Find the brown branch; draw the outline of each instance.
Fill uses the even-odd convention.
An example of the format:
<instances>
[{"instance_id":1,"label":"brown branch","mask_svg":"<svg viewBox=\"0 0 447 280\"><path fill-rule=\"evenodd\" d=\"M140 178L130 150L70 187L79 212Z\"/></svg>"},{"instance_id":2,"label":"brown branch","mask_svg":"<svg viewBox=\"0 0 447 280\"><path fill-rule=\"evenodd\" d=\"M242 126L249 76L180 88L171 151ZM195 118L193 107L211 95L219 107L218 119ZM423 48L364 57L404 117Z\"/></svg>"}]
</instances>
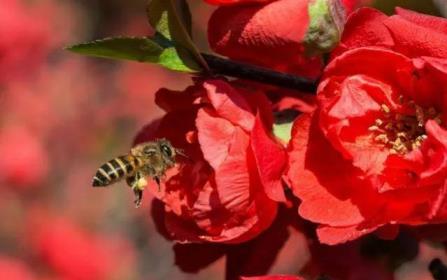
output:
<instances>
[{"instance_id":1,"label":"brown branch","mask_svg":"<svg viewBox=\"0 0 447 280\"><path fill-rule=\"evenodd\" d=\"M285 73L275 71L270 69L236 61L215 56L208 54L201 54L207 63L213 74L217 75L221 75L255 81L257 82L281 87L306 92L315 93L318 82L301 77Z\"/></svg>"}]
</instances>

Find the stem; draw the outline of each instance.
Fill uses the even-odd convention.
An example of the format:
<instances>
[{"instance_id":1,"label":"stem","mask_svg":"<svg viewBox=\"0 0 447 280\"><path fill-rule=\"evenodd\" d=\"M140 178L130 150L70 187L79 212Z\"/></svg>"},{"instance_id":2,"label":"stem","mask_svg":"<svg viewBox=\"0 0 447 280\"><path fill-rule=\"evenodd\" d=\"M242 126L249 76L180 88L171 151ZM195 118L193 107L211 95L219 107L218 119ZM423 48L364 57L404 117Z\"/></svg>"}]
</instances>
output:
<instances>
[{"instance_id":1,"label":"stem","mask_svg":"<svg viewBox=\"0 0 447 280\"><path fill-rule=\"evenodd\" d=\"M209 66L213 74L223 75L238 78L250 80L262 83L305 92L315 93L317 88L318 81L311 80L301 77L276 71L266 68L244 63L223 58L208 54L201 54Z\"/></svg>"}]
</instances>

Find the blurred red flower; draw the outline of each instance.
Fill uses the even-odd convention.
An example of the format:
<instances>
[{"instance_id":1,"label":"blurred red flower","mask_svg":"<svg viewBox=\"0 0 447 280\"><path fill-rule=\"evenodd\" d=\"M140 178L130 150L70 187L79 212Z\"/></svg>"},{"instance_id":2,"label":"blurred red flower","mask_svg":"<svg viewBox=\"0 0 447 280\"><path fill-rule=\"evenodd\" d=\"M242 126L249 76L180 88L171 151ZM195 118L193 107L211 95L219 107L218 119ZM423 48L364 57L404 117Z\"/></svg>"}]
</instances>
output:
<instances>
[{"instance_id":1,"label":"blurred red flower","mask_svg":"<svg viewBox=\"0 0 447 280\"><path fill-rule=\"evenodd\" d=\"M90 234L75 224L65 219L49 219L45 216L45 221L34 221L32 241L35 248L42 261L45 263L64 279L80 280L99 279L129 279L130 275L128 274L133 262L135 261L133 249L125 240L107 235L96 235Z\"/></svg>"},{"instance_id":2,"label":"blurred red flower","mask_svg":"<svg viewBox=\"0 0 447 280\"><path fill-rule=\"evenodd\" d=\"M388 224L420 225L447 222L447 210L445 199L447 188L447 146L445 84L447 80L447 20L398 9L397 15L389 17L373 9L361 9L349 18L340 47L336 50L334 59L328 66L318 90L319 109L312 114L305 114L296 120L290 145L290 164L288 174L294 192L302 201L299 211L301 216L320 225L317 232L321 242L331 244L339 243L354 239Z\"/></svg>"},{"instance_id":3,"label":"blurred red flower","mask_svg":"<svg viewBox=\"0 0 447 280\"><path fill-rule=\"evenodd\" d=\"M202 241L236 243L251 239L270 226L276 214L278 201L285 201L281 180L282 172L286 162L286 153L270 134L272 126L272 117L270 104L263 94L249 90L222 80L209 80L202 82L198 82L181 93L163 89L156 94L156 103L167 112L163 118L145 128L137 138L136 143L164 137L170 140L175 147L183 149L192 160L175 168L168 172L164 191L156 194L165 204L165 221L168 232L177 240L185 242L198 242Z\"/></svg>"},{"instance_id":4,"label":"blurred red flower","mask_svg":"<svg viewBox=\"0 0 447 280\"><path fill-rule=\"evenodd\" d=\"M37 279L33 274L30 269L25 263L20 260L4 256L0 256L0 279L17 280L30 280Z\"/></svg>"},{"instance_id":5,"label":"blurred red flower","mask_svg":"<svg viewBox=\"0 0 447 280\"><path fill-rule=\"evenodd\" d=\"M40 142L40 139L24 128L16 127L12 128L4 128L0 135L0 154L2 155L2 159L0 162L0 183L5 183L12 188L15 187L19 187L24 189L36 186L42 182L46 176L48 171L48 156Z\"/></svg>"},{"instance_id":6,"label":"blurred red flower","mask_svg":"<svg viewBox=\"0 0 447 280\"><path fill-rule=\"evenodd\" d=\"M33 69L43 62L51 41L48 18L36 16L38 12L18 0L7 0L2 2L2 6L0 9L0 83L19 77L22 78ZM34 20L37 18L41 20Z\"/></svg>"}]
</instances>

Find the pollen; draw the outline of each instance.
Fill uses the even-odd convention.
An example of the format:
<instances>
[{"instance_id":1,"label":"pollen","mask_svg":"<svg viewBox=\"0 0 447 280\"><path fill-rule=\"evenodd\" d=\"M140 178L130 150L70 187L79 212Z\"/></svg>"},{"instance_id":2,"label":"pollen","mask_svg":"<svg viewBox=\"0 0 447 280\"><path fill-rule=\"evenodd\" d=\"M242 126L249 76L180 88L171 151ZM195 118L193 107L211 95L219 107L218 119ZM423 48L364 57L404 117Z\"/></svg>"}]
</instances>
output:
<instances>
[{"instance_id":1,"label":"pollen","mask_svg":"<svg viewBox=\"0 0 447 280\"><path fill-rule=\"evenodd\" d=\"M416 104L412 101L405 100L404 96L400 96L398 100L400 109L403 110L396 109L386 104L381 104L382 117L374 120L374 121L368 129L373 135L373 141L389 149L390 153L395 154L405 154L419 148L427 138L425 127L425 123L429 120L433 120L442 125L441 113L434 107L425 108Z\"/></svg>"}]
</instances>

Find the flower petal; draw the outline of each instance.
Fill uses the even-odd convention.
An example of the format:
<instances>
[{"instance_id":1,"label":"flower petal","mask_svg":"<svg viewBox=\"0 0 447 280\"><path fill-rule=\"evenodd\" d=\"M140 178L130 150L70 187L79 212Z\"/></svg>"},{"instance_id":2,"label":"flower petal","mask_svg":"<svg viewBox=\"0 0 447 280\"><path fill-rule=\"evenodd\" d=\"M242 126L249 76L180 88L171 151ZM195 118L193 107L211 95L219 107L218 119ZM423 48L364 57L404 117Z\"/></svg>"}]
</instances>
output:
<instances>
[{"instance_id":1,"label":"flower petal","mask_svg":"<svg viewBox=\"0 0 447 280\"><path fill-rule=\"evenodd\" d=\"M383 22L389 30L393 38L395 44L393 49L410 57L427 56L440 57L447 58L447 51L445 47L447 44L447 33L443 34L433 30L411 22L397 15L390 17Z\"/></svg>"},{"instance_id":2,"label":"flower petal","mask_svg":"<svg viewBox=\"0 0 447 280\"><path fill-rule=\"evenodd\" d=\"M426 28L436 31L443 34L447 34L447 19L419 13L398 7L396 9L396 14L406 20Z\"/></svg>"},{"instance_id":3,"label":"flower petal","mask_svg":"<svg viewBox=\"0 0 447 280\"><path fill-rule=\"evenodd\" d=\"M339 55L346 50L363 47L369 47L373 46L380 47L392 47L394 44L393 40L387 28L382 22L388 17L381 12L370 8L362 8L351 14L345 26L340 44L340 45L334 52L335 55Z\"/></svg>"},{"instance_id":4,"label":"flower petal","mask_svg":"<svg viewBox=\"0 0 447 280\"><path fill-rule=\"evenodd\" d=\"M285 202L286 200L281 179L287 160L287 156L285 151L279 144L274 142L268 135L258 114L251 135L251 144L260 178L267 196L274 201Z\"/></svg>"},{"instance_id":5,"label":"flower petal","mask_svg":"<svg viewBox=\"0 0 447 280\"><path fill-rule=\"evenodd\" d=\"M315 118L311 119L310 115L304 114L298 118L295 122L292 134L292 139L289 145L289 166L287 176L292 184L292 189L295 195L302 200L299 210L300 216L311 221L336 226L350 226L364 221L364 217L359 207L353 201L349 199L350 193L350 188L356 176L349 164L324 140L324 136L318 131Z\"/></svg>"},{"instance_id":6,"label":"flower petal","mask_svg":"<svg viewBox=\"0 0 447 280\"><path fill-rule=\"evenodd\" d=\"M213 168L215 170L217 170L227 157L233 140L236 127L230 122L220 117L210 110L204 109L199 109L196 120L196 125L198 132L198 138L204 157Z\"/></svg>"},{"instance_id":7,"label":"flower petal","mask_svg":"<svg viewBox=\"0 0 447 280\"><path fill-rule=\"evenodd\" d=\"M352 226L344 227L319 226L317 229L317 234L320 242L324 244L331 245L335 245L343 243L354 240L362 236L372 232L378 228L378 226L376 227L364 229L359 229L357 225Z\"/></svg>"},{"instance_id":8,"label":"flower petal","mask_svg":"<svg viewBox=\"0 0 447 280\"><path fill-rule=\"evenodd\" d=\"M248 131L252 129L255 117L248 103L238 91L225 81L219 80L211 80L213 81L208 81L203 84L211 104L219 117L226 119L235 125L239 126Z\"/></svg>"}]
</instances>

